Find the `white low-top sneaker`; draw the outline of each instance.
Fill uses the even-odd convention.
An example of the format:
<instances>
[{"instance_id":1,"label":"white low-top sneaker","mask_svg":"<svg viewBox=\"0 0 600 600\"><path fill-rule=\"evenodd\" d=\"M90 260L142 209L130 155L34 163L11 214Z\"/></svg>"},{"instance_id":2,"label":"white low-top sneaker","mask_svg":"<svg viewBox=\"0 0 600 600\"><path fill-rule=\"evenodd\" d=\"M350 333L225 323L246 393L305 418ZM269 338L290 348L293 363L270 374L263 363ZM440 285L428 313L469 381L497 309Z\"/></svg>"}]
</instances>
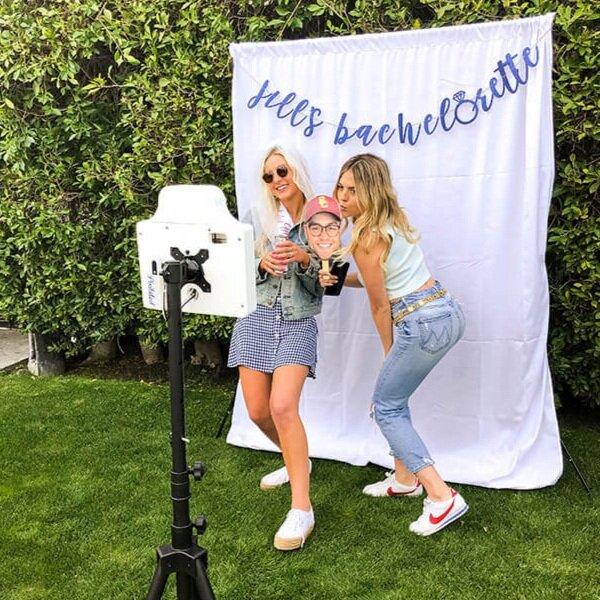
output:
<instances>
[{"instance_id":1,"label":"white low-top sneaker","mask_svg":"<svg viewBox=\"0 0 600 600\"><path fill-rule=\"evenodd\" d=\"M283 550L292 550L302 548L306 540L313 530L315 523L313 510L307 511L292 508L288 513L285 520L277 532L274 539L274 545L276 549Z\"/></svg>"},{"instance_id":2,"label":"white low-top sneaker","mask_svg":"<svg viewBox=\"0 0 600 600\"><path fill-rule=\"evenodd\" d=\"M365 486L362 491L365 495L376 497L396 497L403 496L414 497L422 495L423 489L421 482L417 480L414 485L407 486L399 482L395 478L395 471L386 472L386 478L381 481Z\"/></svg>"},{"instance_id":3,"label":"white low-top sneaker","mask_svg":"<svg viewBox=\"0 0 600 600\"><path fill-rule=\"evenodd\" d=\"M450 524L465 514L469 507L461 495L453 489L451 489L451 499L443 502L432 502L429 498L425 498L423 502L423 513L417 520L410 524L409 528L412 532L422 536L428 536L433 534Z\"/></svg>"},{"instance_id":4,"label":"white low-top sneaker","mask_svg":"<svg viewBox=\"0 0 600 600\"><path fill-rule=\"evenodd\" d=\"M285 466L265 475L260 482L260 490L266 491L278 488L287 483L289 483L289 475ZM312 472L312 463L309 459L309 472Z\"/></svg>"}]
</instances>

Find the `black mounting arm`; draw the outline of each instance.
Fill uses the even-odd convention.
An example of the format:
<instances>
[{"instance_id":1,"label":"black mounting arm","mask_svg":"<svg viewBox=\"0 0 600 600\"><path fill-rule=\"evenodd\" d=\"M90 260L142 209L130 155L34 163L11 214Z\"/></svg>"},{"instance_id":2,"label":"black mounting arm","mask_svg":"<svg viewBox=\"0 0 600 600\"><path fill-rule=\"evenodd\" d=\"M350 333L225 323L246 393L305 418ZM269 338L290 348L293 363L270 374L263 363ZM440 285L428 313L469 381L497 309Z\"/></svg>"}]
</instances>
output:
<instances>
[{"instance_id":1,"label":"black mounting arm","mask_svg":"<svg viewBox=\"0 0 600 600\"><path fill-rule=\"evenodd\" d=\"M182 281L178 282L172 281L172 275L166 270L163 274L166 282L186 284L184 283L193 283L199 286L204 293L211 293L211 285L206 279L202 265L209 257L209 253L207 249L202 249L195 255L187 255L182 252L176 247L171 247L170 251L171 257L182 264Z\"/></svg>"}]
</instances>

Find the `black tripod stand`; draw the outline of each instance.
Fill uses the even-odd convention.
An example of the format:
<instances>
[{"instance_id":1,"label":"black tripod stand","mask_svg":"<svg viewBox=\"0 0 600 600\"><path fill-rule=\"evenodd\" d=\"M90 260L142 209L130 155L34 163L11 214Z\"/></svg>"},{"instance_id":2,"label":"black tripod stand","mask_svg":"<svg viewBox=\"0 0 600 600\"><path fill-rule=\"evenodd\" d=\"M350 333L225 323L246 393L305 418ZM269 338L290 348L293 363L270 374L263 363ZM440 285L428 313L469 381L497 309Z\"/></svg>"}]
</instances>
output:
<instances>
[{"instance_id":1,"label":"black tripod stand","mask_svg":"<svg viewBox=\"0 0 600 600\"><path fill-rule=\"evenodd\" d=\"M192 468L186 465L186 449L184 405L182 319L181 288L185 283L196 282L204 292L210 292L210 284L206 282L201 264L208 258L208 252L204 250L194 257L186 257L177 249L171 248L171 254L176 261L164 263L161 273L167 285L168 330L169 334L169 375L170 379L172 467L171 476L171 496L173 508L173 522L171 528L171 543L157 548L157 564L146 600L158 600L162 597L169 575L176 573L177 600L215 600L207 574L207 551L197 545L197 536L193 536L193 528L200 535L204 533L207 524L204 516L198 516L193 524L190 520L189 511L190 485L189 480L190 474L197 480L201 479L204 471L202 463L196 462Z\"/></svg>"}]
</instances>

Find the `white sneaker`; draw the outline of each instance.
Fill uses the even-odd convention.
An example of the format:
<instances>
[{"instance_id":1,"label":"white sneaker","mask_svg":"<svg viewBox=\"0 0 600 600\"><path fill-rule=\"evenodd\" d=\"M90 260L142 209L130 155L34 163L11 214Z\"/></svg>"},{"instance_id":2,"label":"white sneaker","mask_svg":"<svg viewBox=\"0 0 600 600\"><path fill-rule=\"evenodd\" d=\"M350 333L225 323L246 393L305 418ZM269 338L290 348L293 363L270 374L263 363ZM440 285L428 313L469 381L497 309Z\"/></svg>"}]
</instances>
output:
<instances>
[{"instance_id":1,"label":"white sneaker","mask_svg":"<svg viewBox=\"0 0 600 600\"><path fill-rule=\"evenodd\" d=\"M274 539L274 545L276 549L287 551L302 548L306 540L313 530L315 522L314 517L313 510L307 511L292 508L287 514L286 519L277 532Z\"/></svg>"},{"instance_id":2,"label":"white sneaker","mask_svg":"<svg viewBox=\"0 0 600 600\"><path fill-rule=\"evenodd\" d=\"M264 491L275 489L289 482L289 476L285 466L265 475L260 482L260 489ZM309 474L312 470L312 463L309 459Z\"/></svg>"},{"instance_id":3,"label":"white sneaker","mask_svg":"<svg viewBox=\"0 0 600 600\"><path fill-rule=\"evenodd\" d=\"M423 513L416 521L410 524L409 528L412 532L422 536L428 536L433 534L445 527L463 515L469 508L462 496L451 488L452 495L451 499L443 502L432 502L429 498L425 498L423 504Z\"/></svg>"},{"instance_id":4,"label":"white sneaker","mask_svg":"<svg viewBox=\"0 0 600 600\"><path fill-rule=\"evenodd\" d=\"M392 497L401 496L420 496L423 492L423 488L421 482L417 480L416 484L411 486L407 486L399 482L395 478L395 471L386 472L386 477L384 480L365 486L362 491L365 495L376 497L383 497L388 496Z\"/></svg>"}]
</instances>

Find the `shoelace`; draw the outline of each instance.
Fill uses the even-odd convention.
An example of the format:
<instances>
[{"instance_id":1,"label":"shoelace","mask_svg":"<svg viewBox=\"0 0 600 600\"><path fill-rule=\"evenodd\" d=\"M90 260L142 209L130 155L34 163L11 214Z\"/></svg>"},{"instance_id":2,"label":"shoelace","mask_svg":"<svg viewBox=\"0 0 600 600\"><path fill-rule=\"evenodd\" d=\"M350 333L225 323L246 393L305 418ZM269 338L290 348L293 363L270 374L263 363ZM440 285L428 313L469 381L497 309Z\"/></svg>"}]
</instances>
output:
<instances>
[{"instance_id":1,"label":"shoelace","mask_svg":"<svg viewBox=\"0 0 600 600\"><path fill-rule=\"evenodd\" d=\"M304 521L304 517L300 513L295 510L290 510L286 518L286 527L294 530L298 529L303 529ZM302 532L302 536L304 537L304 532Z\"/></svg>"}]
</instances>

